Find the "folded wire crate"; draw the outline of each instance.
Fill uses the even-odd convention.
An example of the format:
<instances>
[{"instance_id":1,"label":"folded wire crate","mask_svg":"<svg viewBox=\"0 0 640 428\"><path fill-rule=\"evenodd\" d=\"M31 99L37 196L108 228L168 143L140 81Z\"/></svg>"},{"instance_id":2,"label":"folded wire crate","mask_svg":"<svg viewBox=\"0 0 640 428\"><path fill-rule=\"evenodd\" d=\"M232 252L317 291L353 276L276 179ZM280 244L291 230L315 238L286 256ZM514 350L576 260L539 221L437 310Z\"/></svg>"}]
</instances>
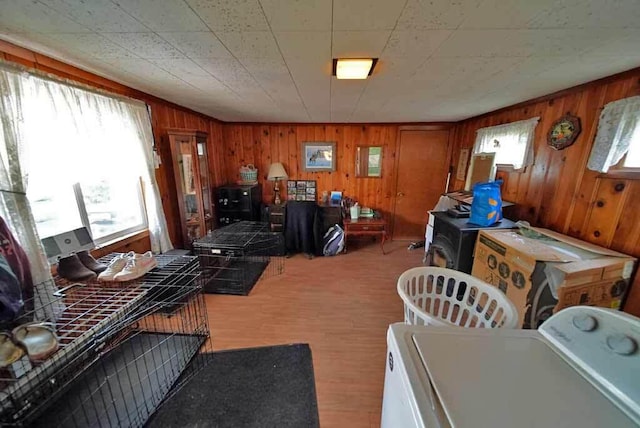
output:
<instances>
[{"instance_id":1,"label":"folded wire crate","mask_svg":"<svg viewBox=\"0 0 640 428\"><path fill-rule=\"evenodd\" d=\"M271 231L268 223L248 221L242 221L215 230L204 237L194 242L193 247L194 254L198 257L202 274L201 279L204 291L210 293L248 295L259 279L283 273L285 248L283 234Z\"/></svg>"},{"instance_id":2,"label":"folded wire crate","mask_svg":"<svg viewBox=\"0 0 640 428\"><path fill-rule=\"evenodd\" d=\"M197 257L158 256L158 267L139 280L125 283L85 283L76 285L56 280L63 292L45 304L33 302L33 311L21 318L53 322L59 339L59 349L44 361L30 362L24 356L25 373L8 370L0 370L0 425L5 426L49 426L72 427L97 426L142 426L180 379L187 380L185 373L194 375L199 367L188 366L199 351L211 348L206 308L200 286ZM110 257L100 260L108 262Z\"/></svg>"}]
</instances>

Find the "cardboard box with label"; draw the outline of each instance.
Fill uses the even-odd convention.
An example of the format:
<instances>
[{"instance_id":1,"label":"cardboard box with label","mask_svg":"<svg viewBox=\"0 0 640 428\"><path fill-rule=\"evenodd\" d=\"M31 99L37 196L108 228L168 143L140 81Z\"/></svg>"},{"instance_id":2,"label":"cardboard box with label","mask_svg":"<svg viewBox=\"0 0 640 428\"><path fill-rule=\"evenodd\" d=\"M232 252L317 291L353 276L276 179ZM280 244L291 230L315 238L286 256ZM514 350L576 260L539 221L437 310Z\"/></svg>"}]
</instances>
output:
<instances>
[{"instance_id":1,"label":"cardboard box with label","mask_svg":"<svg viewBox=\"0 0 640 428\"><path fill-rule=\"evenodd\" d=\"M554 313L569 306L586 305L618 309L629 287L636 258L545 229L535 228L526 228L521 230L480 230L476 244L472 275L501 289L518 309L520 325L524 328L536 328Z\"/></svg>"}]
</instances>

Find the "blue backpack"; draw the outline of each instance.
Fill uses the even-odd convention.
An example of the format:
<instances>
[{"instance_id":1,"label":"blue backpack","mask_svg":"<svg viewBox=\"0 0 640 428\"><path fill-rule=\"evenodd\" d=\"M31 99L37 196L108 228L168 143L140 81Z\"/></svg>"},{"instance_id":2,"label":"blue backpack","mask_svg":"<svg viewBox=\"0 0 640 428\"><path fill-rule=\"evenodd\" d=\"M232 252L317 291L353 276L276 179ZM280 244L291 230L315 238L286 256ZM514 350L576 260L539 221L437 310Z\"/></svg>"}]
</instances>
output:
<instances>
[{"instance_id":1,"label":"blue backpack","mask_svg":"<svg viewBox=\"0 0 640 428\"><path fill-rule=\"evenodd\" d=\"M344 247L344 231L340 226L336 224L329 229L326 233L323 238L323 256L334 256L338 254L343 251Z\"/></svg>"}]
</instances>

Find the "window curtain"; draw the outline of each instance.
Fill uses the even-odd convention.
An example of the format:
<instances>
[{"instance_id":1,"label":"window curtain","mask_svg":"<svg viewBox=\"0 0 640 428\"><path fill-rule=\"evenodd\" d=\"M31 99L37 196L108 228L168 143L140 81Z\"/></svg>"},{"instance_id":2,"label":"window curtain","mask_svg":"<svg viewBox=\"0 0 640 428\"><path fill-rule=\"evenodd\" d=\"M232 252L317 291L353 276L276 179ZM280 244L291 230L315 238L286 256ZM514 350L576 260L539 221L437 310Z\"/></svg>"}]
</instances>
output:
<instances>
[{"instance_id":1,"label":"window curtain","mask_svg":"<svg viewBox=\"0 0 640 428\"><path fill-rule=\"evenodd\" d=\"M28 181L28 176L25 168L28 148L25 142L24 128L25 124L24 107L21 101L31 95L31 88L21 75L0 69L0 155L0 213L29 258L31 272L34 285L34 306L36 319L55 321L64 308L60 300L55 298L53 294L57 289L51 276L49 265L44 254L26 193Z\"/></svg>"},{"instance_id":2,"label":"window curtain","mask_svg":"<svg viewBox=\"0 0 640 428\"><path fill-rule=\"evenodd\" d=\"M513 164L514 169L518 170L533 164L534 158L533 142L534 140L535 128L539 120L539 117L529 119L502 125L478 129L474 146L473 153L496 153L495 164Z\"/></svg>"},{"instance_id":3,"label":"window curtain","mask_svg":"<svg viewBox=\"0 0 640 428\"><path fill-rule=\"evenodd\" d=\"M127 104L129 114L138 133L138 137L143 149L144 160L146 167L146 173L142 175L143 182L145 186L145 202L148 218L148 227L150 232L151 242L151 248L154 253L163 253L173 248L168 233L168 229L165 216L162 208L159 188L155 179L155 166L156 162L154 157L153 138L153 134L148 110L145 105L139 105Z\"/></svg>"},{"instance_id":4,"label":"window curtain","mask_svg":"<svg viewBox=\"0 0 640 428\"><path fill-rule=\"evenodd\" d=\"M610 167L617 164L628 151L631 143L634 132L640 125L640 96L635 96L609 103L604 107L599 119L597 132L594 143L587 166L591 170L606 173Z\"/></svg>"},{"instance_id":5,"label":"window curtain","mask_svg":"<svg viewBox=\"0 0 640 428\"><path fill-rule=\"evenodd\" d=\"M6 64L0 64L0 111L3 141L0 141L0 214L5 218L30 258L35 282L51 280L49 267L43 252L29 203L26 196L30 171L49 171L45 178L55 185L66 186L83 181L83 177L107 177L114 174L142 178L145 189L145 202L153 252L163 252L172 248L169 238L155 175L152 150L153 139L149 115L145 103L100 94L69 84L31 74Z\"/></svg>"}]
</instances>

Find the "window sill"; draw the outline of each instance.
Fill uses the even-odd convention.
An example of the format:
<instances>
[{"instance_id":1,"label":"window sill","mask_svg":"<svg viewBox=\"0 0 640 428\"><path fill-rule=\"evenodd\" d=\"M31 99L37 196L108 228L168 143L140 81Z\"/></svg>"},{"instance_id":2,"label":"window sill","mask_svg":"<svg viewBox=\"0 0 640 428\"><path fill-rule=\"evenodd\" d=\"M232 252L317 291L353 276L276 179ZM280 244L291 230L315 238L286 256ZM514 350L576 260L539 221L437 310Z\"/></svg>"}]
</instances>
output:
<instances>
[{"instance_id":1,"label":"window sill","mask_svg":"<svg viewBox=\"0 0 640 428\"><path fill-rule=\"evenodd\" d=\"M619 179L636 180L640 180L640 170L611 170L606 173L601 173L597 175L598 178L611 179Z\"/></svg>"},{"instance_id":2,"label":"window sill","mask_svg":"<svg viewBox=\"0 0 640 428\"><path fill-rule=\"evenodd\" d=\"M100 257L115 251L116 249L124 247L134 242L142 240L149 237L151 232L147 229L141 231L133 232L108 242L102 244L98 246L93 250L91 252L94 257Z\"/></svg>"}]
</instances>

